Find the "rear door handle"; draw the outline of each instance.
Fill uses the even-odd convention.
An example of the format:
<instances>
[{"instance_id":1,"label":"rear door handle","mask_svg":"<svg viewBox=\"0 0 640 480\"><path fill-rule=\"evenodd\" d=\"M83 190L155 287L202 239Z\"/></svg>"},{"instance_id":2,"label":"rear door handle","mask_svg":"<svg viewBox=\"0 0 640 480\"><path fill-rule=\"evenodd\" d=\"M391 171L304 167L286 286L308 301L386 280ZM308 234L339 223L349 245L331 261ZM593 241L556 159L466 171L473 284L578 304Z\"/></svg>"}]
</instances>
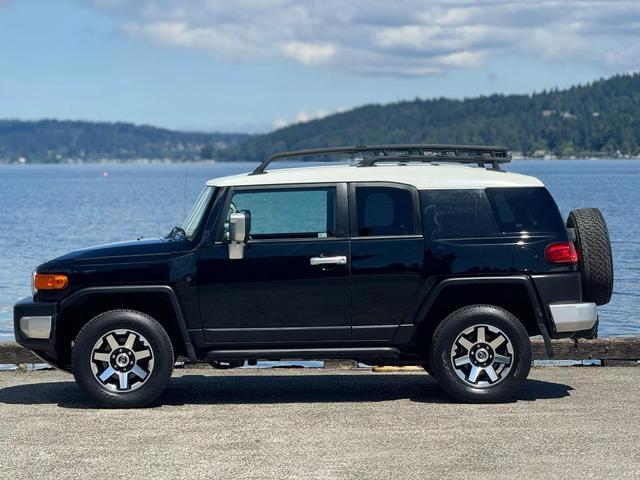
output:
<instances>
[{"instance_id":1,"label":"rear door handle","mask_svg":"<svg viewBox=\"0 0 640 480\"><path fill-rule=\"evenodd\" d=\"M347 261L347 256L332 256L330 257L312 257L310 260L310 265L314 266L321 265L346 265Z\"/></svg>"}]
</instances>

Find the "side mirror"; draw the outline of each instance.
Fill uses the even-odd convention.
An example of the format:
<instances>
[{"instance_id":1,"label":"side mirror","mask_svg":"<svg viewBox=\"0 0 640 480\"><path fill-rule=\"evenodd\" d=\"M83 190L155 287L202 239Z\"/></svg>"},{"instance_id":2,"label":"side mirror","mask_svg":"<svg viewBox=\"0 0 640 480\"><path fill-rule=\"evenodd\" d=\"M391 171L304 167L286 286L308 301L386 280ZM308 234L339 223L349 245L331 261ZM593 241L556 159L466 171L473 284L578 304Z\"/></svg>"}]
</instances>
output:
<instances>
[{"instance_id":1,"label":"side mirror","mask_svg":"<svg viewBox=\"0 0 640 480\"><path fill-rule=\"evenodd\" d=\"M229 231L229 236L230 240L229 247L229 259L242 259L244 252L244 244L249 240L249 236L251 224L251 216L249 211L241 211L230 214Z\"/></svg>"}]
</instances>

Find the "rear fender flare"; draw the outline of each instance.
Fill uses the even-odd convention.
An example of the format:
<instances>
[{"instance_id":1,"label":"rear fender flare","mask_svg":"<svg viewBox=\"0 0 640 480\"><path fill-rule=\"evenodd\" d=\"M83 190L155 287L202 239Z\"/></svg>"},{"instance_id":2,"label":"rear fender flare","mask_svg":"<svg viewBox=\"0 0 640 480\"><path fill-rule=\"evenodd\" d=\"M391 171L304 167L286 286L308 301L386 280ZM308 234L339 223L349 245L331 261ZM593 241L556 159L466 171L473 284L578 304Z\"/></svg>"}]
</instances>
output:
<instances>
[{"instance_id":1,"label":"rear fender flare","mask_svg":"<svg viewBox=\"0 0 640 480\"><path fill-rule=\"evenodd\" d=\"M527 275L515 275L511 276L481 277L460 277L444 279L433 288L416 313L414 320L416 324L422 323L427 317L431 309L444 290L450 287L464 285L474 286L480 284L485 285L489 285L493 284L498 285L515 284L524 286L525 289L533 306L537 325L544 340L546 349L549 356L553 358L553 350L549 335L547 315L545 309L543 309L532 280Z\"/></svg>"}]
</instances>

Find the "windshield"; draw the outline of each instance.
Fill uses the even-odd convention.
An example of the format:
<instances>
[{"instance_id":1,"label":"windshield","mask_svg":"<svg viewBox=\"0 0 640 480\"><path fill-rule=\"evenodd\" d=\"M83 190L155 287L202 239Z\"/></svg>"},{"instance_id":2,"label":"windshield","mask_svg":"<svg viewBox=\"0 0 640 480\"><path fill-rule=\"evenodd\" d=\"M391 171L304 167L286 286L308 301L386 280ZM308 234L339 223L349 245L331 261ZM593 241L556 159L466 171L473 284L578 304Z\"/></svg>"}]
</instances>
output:
<instances>
[{"instance_id":1,"label":"windshield","mask_svg":"<svg viewBox=\"0 0 640 480\"><path fill-rule=\"evenodd\" d=\"M196 231L206 210L215 188L207 185L201 192L183 224L184 235L190 239Z\"/></svg>"}]
</instances>

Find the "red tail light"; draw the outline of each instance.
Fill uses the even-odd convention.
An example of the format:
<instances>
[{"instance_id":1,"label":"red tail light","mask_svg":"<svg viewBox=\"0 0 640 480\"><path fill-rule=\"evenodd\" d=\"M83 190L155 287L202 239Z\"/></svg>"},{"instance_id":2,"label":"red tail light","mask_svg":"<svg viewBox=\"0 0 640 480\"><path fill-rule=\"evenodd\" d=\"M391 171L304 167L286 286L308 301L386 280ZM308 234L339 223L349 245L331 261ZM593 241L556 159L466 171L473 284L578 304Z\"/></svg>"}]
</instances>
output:
<instances>
[{"instance_id":1,"label":"red tail light","mask_svg":"<svg viewBox=\"0 0 640 480\"><path fill-rule=\"evenodd\" d=\"M552 263L567 264L578 264L578 254L573 243L571 242L561 242L559 243L554 243L547 246L545 250L545 256L548 261Z\"/></svg>"}]
</instances>

